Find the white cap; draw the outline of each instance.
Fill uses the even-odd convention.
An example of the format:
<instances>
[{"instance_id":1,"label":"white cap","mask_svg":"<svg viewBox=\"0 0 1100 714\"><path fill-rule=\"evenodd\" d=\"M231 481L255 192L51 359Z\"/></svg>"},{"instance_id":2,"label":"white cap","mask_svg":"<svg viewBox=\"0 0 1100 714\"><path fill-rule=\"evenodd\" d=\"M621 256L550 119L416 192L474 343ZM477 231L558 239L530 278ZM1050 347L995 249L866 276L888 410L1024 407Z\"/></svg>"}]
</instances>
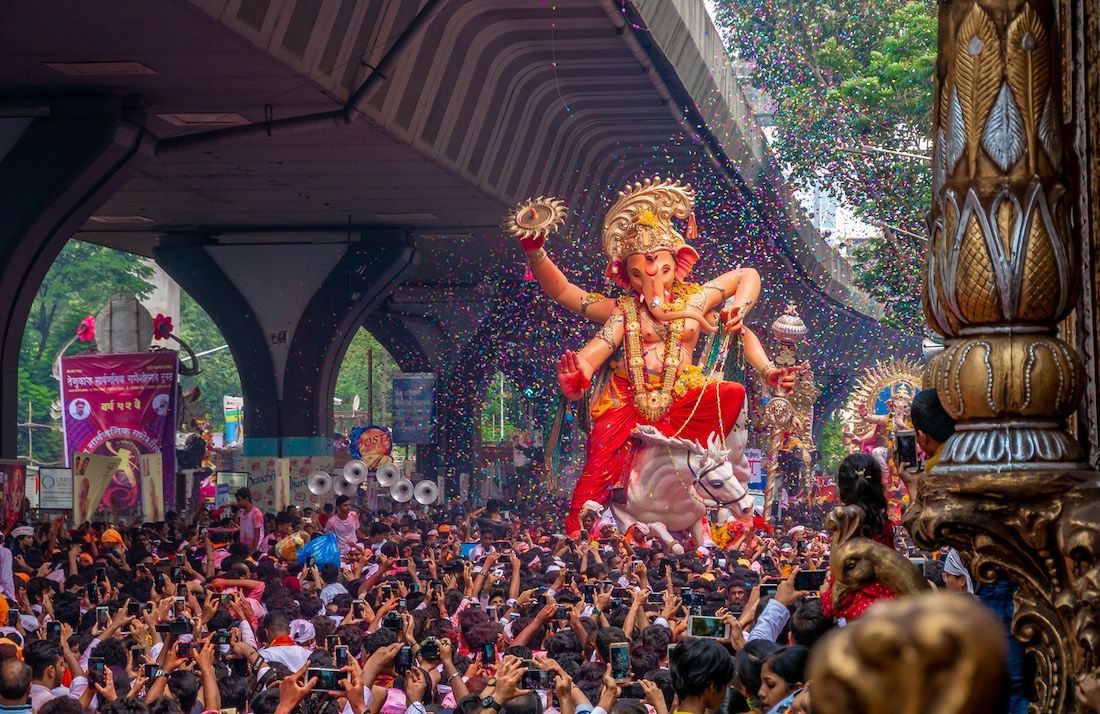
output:
<instances>
[{"instance_id":1,"label":"white cap","mask_svg":"<svg viewBox=\"0 0 1100 714\"><path fill-rule=\"evenodd\" d=\"M306 620L300 619L290 621L290 636L299 645L306 643L315 639L316 635L315 629L312 623Z\"/></svg>"}]
</instances>

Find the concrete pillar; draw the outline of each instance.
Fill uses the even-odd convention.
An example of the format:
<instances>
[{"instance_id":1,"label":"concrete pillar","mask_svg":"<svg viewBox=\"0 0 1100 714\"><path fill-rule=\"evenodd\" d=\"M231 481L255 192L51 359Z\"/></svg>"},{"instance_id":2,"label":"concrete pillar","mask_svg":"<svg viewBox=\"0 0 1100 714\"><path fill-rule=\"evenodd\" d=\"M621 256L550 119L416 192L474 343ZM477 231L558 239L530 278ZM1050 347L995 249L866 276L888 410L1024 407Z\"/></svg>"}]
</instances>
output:
<instances>
[{"instance_id":1,"label":"concrete pillar","mask_svg":"<svg viewBox=\"0 0 1100 714\"><path fill-rule=\"evenodd\" d=\"M48 269L67 240L139 168L152 158L156 139L125 119L119 101L104 99L58 99L35 108L34 117L0 120L0 241L0 367L0 457L16 457L18 361L23 334L32 301Z\"/></svg>"},{"instance_id":2,"label":"concrete pillar","mask_svg":"<svg viewBox=\"0 0 1100 714\"><path fill-rule=\"evenodd\" d=\"M331 457L332 404L339 368L348 345L366 319L415 266L415 251L404 235L394 231L364 232L356 243L292 242L267 238L220 245L212 237L199 235L166 235L153 253L156 260L211 316L226 339L238 367L245 401L245 457Z\"/></svg>"}]
</instances>

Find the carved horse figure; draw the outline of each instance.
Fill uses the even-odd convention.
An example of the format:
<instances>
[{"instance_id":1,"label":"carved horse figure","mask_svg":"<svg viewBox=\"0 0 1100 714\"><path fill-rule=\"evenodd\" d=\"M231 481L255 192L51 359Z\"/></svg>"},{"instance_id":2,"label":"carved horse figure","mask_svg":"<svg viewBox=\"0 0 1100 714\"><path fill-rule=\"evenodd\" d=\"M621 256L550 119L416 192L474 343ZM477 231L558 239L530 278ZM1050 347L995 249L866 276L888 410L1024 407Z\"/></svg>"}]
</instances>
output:
<instances>
[{"instance_id":1,"label":"carved horse figure","mask_svg":"<svg viewBox=\"0 0 1100 714\"><path fill-rule=\"evenodd\" d=\"M738 518L751 518L754 500L735 473L734 465L730 460L731 450L716 438L712 438L705 447L693 441L666 436L652 426L639 426L632 437L640 443L633 458L626 490L626 503L612 505L612 512L622 531L636 523L646 524L652 534L674 553L684 553L684 548L671 533L678 531L689 531L697 546L711 542L706 516L707 508L725 508Z\"/></svg>"}]
</instances>

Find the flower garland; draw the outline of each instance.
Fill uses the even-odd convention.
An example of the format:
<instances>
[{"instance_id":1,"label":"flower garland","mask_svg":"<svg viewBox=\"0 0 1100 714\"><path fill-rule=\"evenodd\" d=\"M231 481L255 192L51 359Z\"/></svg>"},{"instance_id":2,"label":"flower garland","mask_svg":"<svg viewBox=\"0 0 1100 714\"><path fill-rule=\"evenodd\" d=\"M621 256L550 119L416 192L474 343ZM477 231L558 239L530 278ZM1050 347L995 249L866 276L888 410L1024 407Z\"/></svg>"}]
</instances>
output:
<instances>
[{"instance_id":1,"label":"flower garland","mask_svg":"<svg viewBox=\"0 0 1100 714\"><path fill-rule=\"evenodd\" d=\"M651 388L645 372L645 364L641 339L641 326L636 302L633 295L627 295L619 302L626 316L624 346L626 351L627 365L632 382L635 407L648 422L656 422L664 416L672 405L674 388L677 382L680 363L680 346L684 325L684 319L671 320L664 342L664 368L659 386ZM672 302L668 309L675 311L683 309L686 297L701 289L698 285L678 283L673 286Z\"/></svg>"}]
</instances>

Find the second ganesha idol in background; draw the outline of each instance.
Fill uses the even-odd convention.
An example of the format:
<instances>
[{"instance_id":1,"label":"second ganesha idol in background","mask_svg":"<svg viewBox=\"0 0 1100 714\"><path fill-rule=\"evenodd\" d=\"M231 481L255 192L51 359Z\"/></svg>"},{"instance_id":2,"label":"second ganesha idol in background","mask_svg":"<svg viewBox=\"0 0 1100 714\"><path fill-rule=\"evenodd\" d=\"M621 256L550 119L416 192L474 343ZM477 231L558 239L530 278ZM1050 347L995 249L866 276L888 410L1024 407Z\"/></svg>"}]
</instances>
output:
<instances>
[{"instance_id":1,"label":"second ganesha idol in background","mask_svg":"<svg viewBox=\"0 0 1100 714\"><path fill-rule=\"evenodd\" d=\"M678 181L656 178L628 186L606 213L601 237L608 260L605 276L624 291L617 298L589 292L573 284L552 261L544 248L546 237L564 221L564 208L560 201L538 198L520 204L506 228L521 241L531 272L546 295L561 306L603 327L579 351L565 350L557 366L557 379L566 399L582 402L579 415L588 426L585 466L574 491L565 529L571 534L579 533L578 513L588 500L610 506L621 527L644 522L669 546L669 531L689 530L697 546L709 542L704 507L724 507L743 517L751 517L751 498L744 487L747 477L744 385L712 376L720 370L702 369L691 360L701 334L740 335L748 363L771 385L795 381L797 369L776 368L744 321L759 295L761 281L756 269L736 268L700 285L687 279L700 255L687 241L695 237L694 190ZM673 219L687 219L686 236L677 231ZM655 478L646 479L654 488L638 488L643 471ZM666 472L680 492L671 493L661 470ZM659 456L669 463L641 463Z\"/></svg>"}]
</instances>

